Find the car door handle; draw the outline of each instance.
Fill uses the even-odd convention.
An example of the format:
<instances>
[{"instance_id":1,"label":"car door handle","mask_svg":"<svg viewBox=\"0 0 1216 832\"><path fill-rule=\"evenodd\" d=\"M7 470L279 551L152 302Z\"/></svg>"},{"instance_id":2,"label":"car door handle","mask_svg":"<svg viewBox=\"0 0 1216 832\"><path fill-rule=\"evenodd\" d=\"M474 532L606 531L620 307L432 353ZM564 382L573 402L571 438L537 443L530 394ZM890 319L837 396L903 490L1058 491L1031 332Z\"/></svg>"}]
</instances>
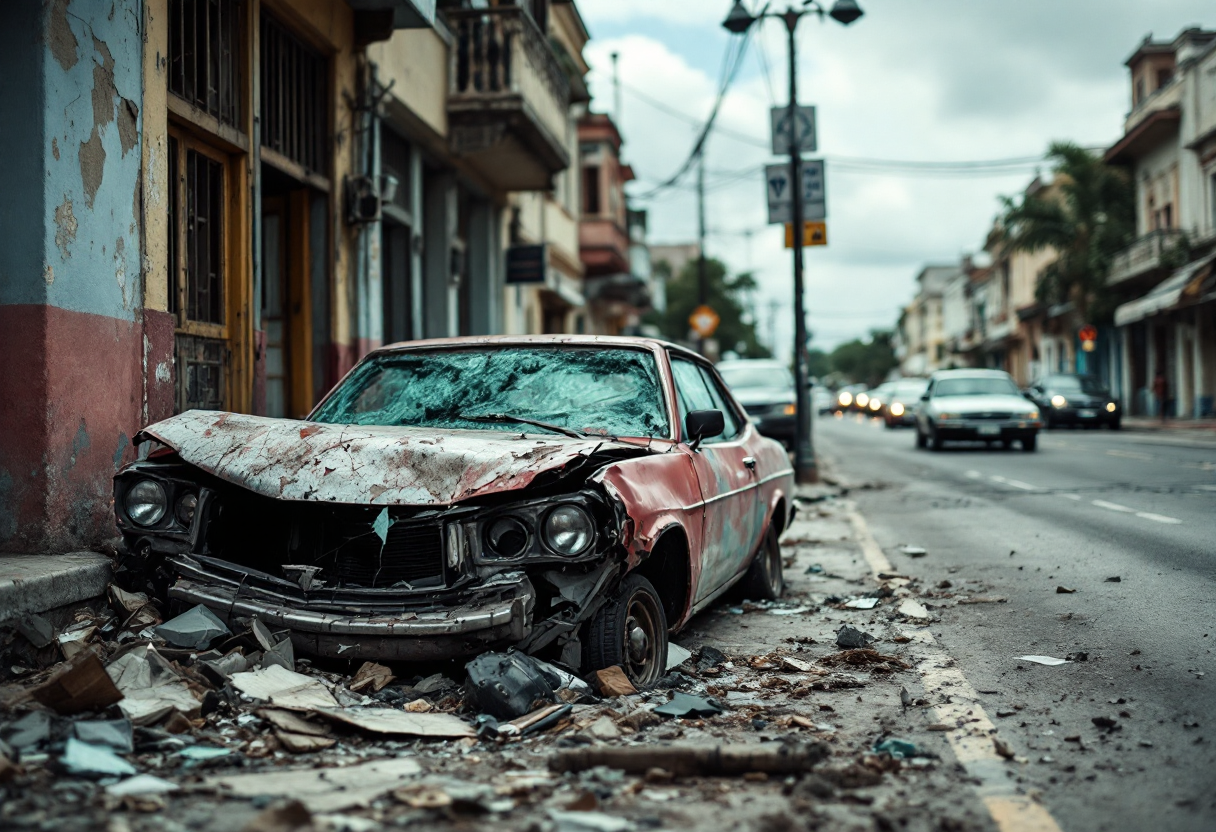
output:
<instances>
[{"instance_id":1,"label":"car door handle","mask_svg":"<svg viewBox=\"0 0 1216 832\"><path fill-rule=\"evenodd\" d=\"M754 470L756 466L756 461L754 457L746 457L742 460L745 467L750 470Z\"/></svg>"}]
</instances>

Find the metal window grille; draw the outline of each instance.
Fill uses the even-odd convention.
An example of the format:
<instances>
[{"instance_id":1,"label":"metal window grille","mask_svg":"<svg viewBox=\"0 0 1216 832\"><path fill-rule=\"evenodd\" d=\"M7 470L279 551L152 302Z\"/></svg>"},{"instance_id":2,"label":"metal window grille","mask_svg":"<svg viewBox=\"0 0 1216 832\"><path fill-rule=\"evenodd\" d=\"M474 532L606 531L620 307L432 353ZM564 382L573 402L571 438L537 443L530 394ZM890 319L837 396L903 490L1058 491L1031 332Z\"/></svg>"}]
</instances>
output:
<instances>
[{"instance_id":1,"label":"metal window grille","mask_svg":"<svg viewBox=\"0 0 1216 832\"><path fill-rule=\"evenodd\" d=\"M193 150L188 150L186 156L186 241L185 286L187 319L195 321L218 324L224 323L223 296L223 249L224 165Z\"/></svg>"},{"instance_id":2,"label":"metal window grille","mask_svg":"<svg viewBox=\"0 0 1216 832\"><path fill-rule=\"evenodd\" d=\"M179 240L180 236L179 187L179 176L177 168L179 161L179 146L177 138L170 136L168 140L170 173L169 178L169 198L168 202L169 232L168 246L169 254L169 270L168 311L176 316L180 311L179 285L181 264Z\"/></svg>"},{"instance_id":3,"label":"metal window grille","mask_svg":"<svg viewBox=\"0 0 1216 832\"><path fill-rule=\"evenodd\" d=\"M240 128L240 79L239 62L244 5L243 0L169 0L169 90L225 124Z\"/></svg>"},{"instance_id":4,"label":"metal window grille","mask_svg":"<svg viewBox=\"0 0 1216 832\"><path fill-rule=\"evenodd\" d=\"M264 14L261 21L261 118L262 144L313 172L326 175L328 167L326 163L328 68L326 59L293 35L272 17Z\"/></svg>"},{"instance_id":5,"label":"metal window grille","mask_svg":"<svg viewBox=\"0 0 1216 832\"><path fill-rule=\"evenodd\" d=\"M216 410L225 410L224 394L227 346L224 340L179 334L175 338L176 351L177 397L177 411L182 412L193 409Z\"/></svg>"}]
</instances>

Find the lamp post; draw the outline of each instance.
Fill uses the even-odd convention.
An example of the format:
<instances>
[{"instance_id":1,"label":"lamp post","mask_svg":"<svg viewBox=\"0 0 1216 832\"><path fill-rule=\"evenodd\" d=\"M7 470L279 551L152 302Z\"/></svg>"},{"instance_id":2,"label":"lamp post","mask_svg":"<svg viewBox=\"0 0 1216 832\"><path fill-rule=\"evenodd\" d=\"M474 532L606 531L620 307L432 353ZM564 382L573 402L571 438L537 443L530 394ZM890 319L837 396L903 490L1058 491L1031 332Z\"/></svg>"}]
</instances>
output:
<instances>
[{"instance_id":1,"label":"lamp post","mask_svg":"<svg viewBox=\"0 0 1216 832\"><path fill-rule=\"evenodd\" d=\"M810 394L806 347L807 336L804 291L804 271L802 237L804 224L804 208L802 198L802 162L799 136L795 127L797 123L797 48L795 34L798 23L806 14L817 14L821 19L826 15L846 26L854 22L864 14L854 0L837 0L828 13L817 0L805 0L800 9L790 7L784 12L767 12L767 4L757 16L749 13L740 0L736 0L723 25L733 34L743 34L760 18L770 17L782 20L787 28L789 63L790 180L792 193L794 305L795 324L794 347L796 386L796 420L794 462L796 480L801 483L813 483L819 480L812 439Z\"/></svg>"}]
</instances>

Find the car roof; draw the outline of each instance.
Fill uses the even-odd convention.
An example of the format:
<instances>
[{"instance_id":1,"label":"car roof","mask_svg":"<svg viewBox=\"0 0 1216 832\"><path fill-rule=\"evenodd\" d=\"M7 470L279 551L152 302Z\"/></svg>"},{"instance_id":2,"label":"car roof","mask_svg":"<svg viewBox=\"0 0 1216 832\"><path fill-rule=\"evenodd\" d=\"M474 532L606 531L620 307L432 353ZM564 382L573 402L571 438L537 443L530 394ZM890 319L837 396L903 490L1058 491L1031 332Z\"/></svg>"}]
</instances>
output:
<instances>
[{"instance_id":1,"label":"car roof","mask_svg":"<svg viewBox=\"0 0 1216 832\"><path fill-rule=\"evenodd\" d=\"M703 356L686 347L656 338L633 336L552 334L548 335L505 335L448 337L398 342L379 347L370 352L368 356L380 354L437 348L452 348L490 346L540 346L544 345L616 348L624 347L650 350L663 349L672 351L697 360L705 360Z\"/></svg>"},{"instance_id":2,"label":"car roof","mask_svg":"<svg viewBox=\"0 0 1216 832\"><path fill-rule=\"evenodd\" d=\"M935 371L931 377L932 379L951 378L1010 378L1009 374L1003 370L985 369L952 369Z\"/></svg>"},{"instance_id":3,"label":"car roof","mask_svg":"<svg viewBox=\"0 0 1216 832\"><path fill-rule=\"evenodd\" d=\"M717 368L729 368L739 366L758 368L759 367L769 367L783 369L788 369L788 365L781 361L774 359L727 359L717 363Z\"/></svg>"}]
</instances>

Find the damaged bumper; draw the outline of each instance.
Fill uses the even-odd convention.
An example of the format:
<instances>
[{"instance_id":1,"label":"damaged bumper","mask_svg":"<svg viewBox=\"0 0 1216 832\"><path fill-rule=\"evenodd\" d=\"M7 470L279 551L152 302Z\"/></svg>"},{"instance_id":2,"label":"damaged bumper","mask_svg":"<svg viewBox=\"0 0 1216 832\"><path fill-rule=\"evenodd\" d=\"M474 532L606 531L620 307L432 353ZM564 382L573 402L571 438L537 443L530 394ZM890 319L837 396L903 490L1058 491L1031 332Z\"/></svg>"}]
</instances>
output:
<instances>
[{"instance_id":1,"label":"damaged bumper","mask_svg":"<svg viewBox=\"0 0 1216 832\"><path fill-rule=\"evenodd\" d=\"M295 648L308 654L334 658L416 661L447 659L478 654L492 646L518 642L530 634L536 594L531 582L523 572L504 573L461 593L457 603L419 602L419 595L377 589L361 600L361 593L303 592L289 583L261 573L247 571L213 559L179 556L169 561L179 580L168 591L171 599L192 605L201 603L223 619L256 617L273 627L289 630Z\"/></svg>"}]
</instances>

